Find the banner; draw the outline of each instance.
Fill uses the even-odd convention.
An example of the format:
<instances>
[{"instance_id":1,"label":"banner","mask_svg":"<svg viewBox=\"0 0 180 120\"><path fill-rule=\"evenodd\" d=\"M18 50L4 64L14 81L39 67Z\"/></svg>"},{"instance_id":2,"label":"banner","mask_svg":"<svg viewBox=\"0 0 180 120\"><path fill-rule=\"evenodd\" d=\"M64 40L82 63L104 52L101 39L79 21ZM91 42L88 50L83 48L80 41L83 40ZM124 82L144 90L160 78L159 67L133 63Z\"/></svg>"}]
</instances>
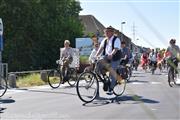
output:
<instances>
[{"instance_id":1,"label":"banner","mask_svg":"<svg viewBox=\"0 0 180 120\"><path fill-rule=\"evenodd\" d=\"M88 60L91 53L93 49L93 40L90 38L78 38L74 39L76 40L76 48L80 49L79 50L80 56L80 64L89 64L89 61ZM103 39L103 37L100 37L98 40L99 44Z\"/></svg>"}]
</instances>

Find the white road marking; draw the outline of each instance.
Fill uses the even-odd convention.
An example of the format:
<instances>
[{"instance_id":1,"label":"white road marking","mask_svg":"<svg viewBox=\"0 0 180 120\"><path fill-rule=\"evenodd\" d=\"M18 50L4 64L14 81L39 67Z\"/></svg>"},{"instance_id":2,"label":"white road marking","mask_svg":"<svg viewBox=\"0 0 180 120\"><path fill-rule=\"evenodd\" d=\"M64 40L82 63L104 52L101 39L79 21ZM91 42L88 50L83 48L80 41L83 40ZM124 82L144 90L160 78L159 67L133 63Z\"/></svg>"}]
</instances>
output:
<instances>
[{"instance_id":1,"label":"white road marking","mask_svg":"<svg viewBox=\"0 0 180 120\"><path fill-rule=\"evenodd\" d=\"M151 84L161 84L161 82L151 82Z\"/></svg>"},{"instance_id":2,"label":"white road marking","mask_svg":"<svg viewBox=\"0 0 180 120\"><path fill-rule=\"evenodd\" d=\"M134 84L143 84L145 83L136 82L131 83Z\"/></svg>"}]
</instances>

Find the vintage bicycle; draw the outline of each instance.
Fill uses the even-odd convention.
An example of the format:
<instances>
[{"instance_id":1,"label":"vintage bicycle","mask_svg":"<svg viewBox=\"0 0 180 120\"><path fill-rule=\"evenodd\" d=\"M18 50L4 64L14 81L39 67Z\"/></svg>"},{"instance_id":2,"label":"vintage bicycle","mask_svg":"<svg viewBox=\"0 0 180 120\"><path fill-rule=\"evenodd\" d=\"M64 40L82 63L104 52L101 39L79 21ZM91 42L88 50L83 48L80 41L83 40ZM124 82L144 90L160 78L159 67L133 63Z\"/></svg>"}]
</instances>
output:
<instances>
[{"instance_id":1,"label":"vintage bicycle","mask_svg":"<svg viewBox=\"0 0 180 120\"><path fill-rule=\"evenodd\" d=\"M61 69L62 65L62 63L60 61L61 60L56 61L56 62L58 65L59 66L55 69L51 70L48 74L48 81L49 85L53 88L58 88L60 85L66 83L64 82L68 82L69 85L73 87L74 86L75 86L77 78L77 70L76 68L66 67L63 72Z\"/></svg>"},{"instance_id":2,"label":"vintage bicycle","mask_svg":"<svg viewBox=\"0 0 180 120\"><path fill-rule=\"evenodd\" d=\"M86 103L92 102L98 95L99 91L99 83L102 82L103 84L103 90L106 91L107 91L110 85L110 79L108 74L107 73L105 74L101 72L98 72L98 64L99 60L95 61L95 66L93 71L86 71L80 74L77 81L76 88L79 99ZM125 79L121 79L119 82L117 79L116 84L113 89L113 91L114 95L119 96L123 94L125 90L126 86L126 81ZM123 70L119 65L117 72L119 75L122 70Z\"/></svg>"},{"instance_id":3,"label":"vintage bicycle","mask_svg":"<svg viewBox=\"0 0 180 120\"><path fill-rule=\"evenodd\" d=\"M72 48L73 61L69 66L65 67L66 68L62 70L63 61L62 59L56 61L57 67L56 69L51 70L48 74L48 81L49 85L53 88L58 88L60 85L66 83L64 82L68 82L69 85L73 87L74 85L75 87L77 79L78 75L77 77L77 72L79 65L79 50L76 48ZM60 53L62 50L62 48L60 48ZM61 56L59 57L61 58Z\"/></svg>"}]
</instances>

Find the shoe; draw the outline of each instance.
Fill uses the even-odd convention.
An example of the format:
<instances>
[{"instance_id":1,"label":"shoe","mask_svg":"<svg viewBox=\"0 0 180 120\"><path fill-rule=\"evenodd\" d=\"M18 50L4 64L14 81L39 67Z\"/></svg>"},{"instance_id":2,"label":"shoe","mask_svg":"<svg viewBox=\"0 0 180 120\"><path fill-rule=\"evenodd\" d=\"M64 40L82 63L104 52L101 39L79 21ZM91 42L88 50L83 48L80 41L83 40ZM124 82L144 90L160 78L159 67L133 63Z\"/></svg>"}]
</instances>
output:
<instances>
[{"instance_id":1,"label":"shoe","mask_svg":"<svg viewBox=\"0 0 180 120\"><path fill-rule=\"evenodd\" d=\"M64 77L62 81L61 80L61 84L63 84L68 80L67 77Z\"/></svg>"},{"instance_id":2,"label":"shoe","mask_svg":"<svg viewBox=\"0 0 180 120\"><path fill-rule=\"evenodd\" d=\"M112 95L113 93L113 91L110 87L108 91L106 94L108 95Z\"/></svg>"},{"instance_id":3,"label":"shoe","mask_svg":"<svg viewBox=\"0 0 180 120\"><path fill-rule=\"evenodd\" d=\"M63 80L62 79L61 84L64 84L66 82Z\"/></svg>"},{"instance_id":4,"label":"shoe","mask_svg":"<svg viewBox=\"0 0 180 120\"><path fill-rule=\"evenodd\" d=\"M113 95L113 92L111 91L109 91L105 94L109 95Z\"/></svg>"},{"instance_id":5,"label":"shoe","mask_svg":"<svg viewBox=\"0 0 180 120\"><path fill-rule=\"evenodd\" d=\"M103 85L103 89L104 91L108 91L108 86L105 82Z\"/></svg>"}]
</instances>

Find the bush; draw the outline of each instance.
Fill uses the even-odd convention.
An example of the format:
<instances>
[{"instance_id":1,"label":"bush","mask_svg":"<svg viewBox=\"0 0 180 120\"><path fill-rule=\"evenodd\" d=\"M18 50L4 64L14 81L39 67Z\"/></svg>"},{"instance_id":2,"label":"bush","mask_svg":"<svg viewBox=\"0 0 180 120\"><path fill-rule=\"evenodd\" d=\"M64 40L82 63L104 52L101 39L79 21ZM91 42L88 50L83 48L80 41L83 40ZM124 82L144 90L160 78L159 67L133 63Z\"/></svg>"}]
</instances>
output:
<instances>
[{"instance_id":1,"label":"bush","mask_svg":"<svg viewBox=\"0 0 180 120\"><path fill-rule=\"evenodd\" d=\"M41 80L40 75L41 74L36 74L38 73L34 74L30 74L25 76L18 77L17 82L17 87L25 87L36 86L45 85L46 83L45 82Z\"/></svg>"}]
</instances>

